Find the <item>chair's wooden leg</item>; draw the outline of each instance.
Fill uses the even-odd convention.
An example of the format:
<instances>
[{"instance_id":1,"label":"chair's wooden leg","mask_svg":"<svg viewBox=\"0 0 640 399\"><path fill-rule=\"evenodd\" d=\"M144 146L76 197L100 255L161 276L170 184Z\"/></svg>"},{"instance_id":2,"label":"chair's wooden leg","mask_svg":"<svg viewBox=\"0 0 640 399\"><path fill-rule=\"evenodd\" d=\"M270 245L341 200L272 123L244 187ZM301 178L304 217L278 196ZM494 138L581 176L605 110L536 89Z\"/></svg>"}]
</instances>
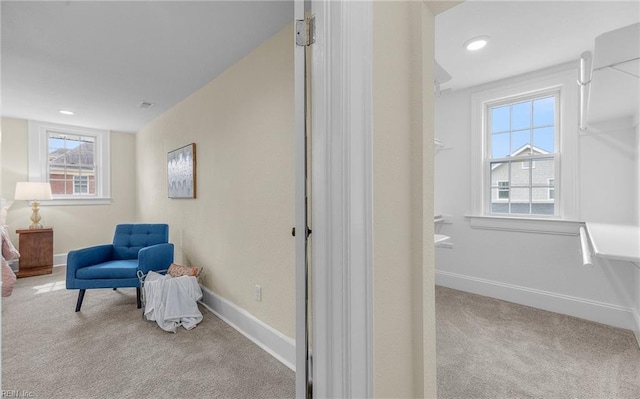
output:
<instances>
[{"instance_id":1,"label":"chair's wooden leg","mask_svg":"<svg viewBox=\"0 0 640 399\"><path fill-rule=\"evenodd\" d=\"M84 296L86 290L84 289L80 289L77 301L76 310L74 311L78 312L80 311Z\"/></svg>"},{"instance_id":2,"label":"chair's wooden leg","mask_svg":"<svg viewBox=\"0 0 640 399\"><path fill-rule=\"evenodd\" d=\"M141 289L140 287L136 287L137 301L137 307L139 310L142 306L141 299Z\"/></svg>"}]
</instances>

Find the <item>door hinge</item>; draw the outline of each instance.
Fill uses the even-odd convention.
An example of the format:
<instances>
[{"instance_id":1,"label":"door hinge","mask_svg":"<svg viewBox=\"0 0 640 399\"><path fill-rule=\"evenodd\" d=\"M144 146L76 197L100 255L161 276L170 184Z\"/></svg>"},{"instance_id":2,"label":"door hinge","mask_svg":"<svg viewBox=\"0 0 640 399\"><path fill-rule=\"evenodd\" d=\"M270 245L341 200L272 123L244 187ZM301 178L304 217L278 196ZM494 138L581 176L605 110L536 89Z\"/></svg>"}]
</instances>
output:
<instances>
[{"instance_id":1,"label":"door hinge","mask_svg":"<svg viewBox=\"0 0 640 399\"><path fill-rule=\"evenodd\" d=\"M303 20L296 20L296 44L299 46L309 46L315 42L315 17L307 17Z\"/></svg>"},{"instance_id":2,"label":"door hinge","mask_svg":"<svg viewBox=\"0 0 640 399\"><path fill-rule=\"evenodd\" d=\"M307 225L306 230L306 238L307 238L311 235L312 231ZM295 237L295 227L293 227L291 233L292 236Z\"/></svg>"}]
</instances>

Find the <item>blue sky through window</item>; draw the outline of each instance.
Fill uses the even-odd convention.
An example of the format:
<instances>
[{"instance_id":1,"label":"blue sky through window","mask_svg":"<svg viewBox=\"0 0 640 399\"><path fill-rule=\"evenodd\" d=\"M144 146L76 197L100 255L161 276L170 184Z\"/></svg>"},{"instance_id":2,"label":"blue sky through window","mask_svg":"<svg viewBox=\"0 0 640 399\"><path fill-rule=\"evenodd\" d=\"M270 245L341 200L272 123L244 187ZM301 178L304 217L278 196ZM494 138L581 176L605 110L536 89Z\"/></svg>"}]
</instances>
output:
<instances>
[{"instance_id":1,"label":"blue sky through window","mask_svg":"<svg viewBox=\"0 0 640 399\"><path fill-rule=\"evenodd\" d=\"M52 153L60 149L72 150L84 143L94 143L94 139L84 136L76 136L51 134L48 139L49 153Z\"/></svg>"},{"instance_id":2,"label":"blue sky through window","mask_svg":"<svg viewBox=\"0 0 640 399\"><path fill-rule=\"evenodd\" d=\"M501 158L510 156L523 147L529 144L550 153L554 153L555 131L554 125L555 113L555 98L552 96L491 108L491 153L493 158Z\"/></svg>"},{"instance_id":3,"label":"blue sky through window","mask_svg":"<svg viewBox=\"0 0 640 399\"><path fill-rule=\"evenodd\" d=\"M68 149L72 149L77 147L81 143L78 141L61 139L57 138L49 138L49 151L52 152L58 149L66 148ZM66 146L65 144L66 141Z\"/></svg>"}]
</instances>

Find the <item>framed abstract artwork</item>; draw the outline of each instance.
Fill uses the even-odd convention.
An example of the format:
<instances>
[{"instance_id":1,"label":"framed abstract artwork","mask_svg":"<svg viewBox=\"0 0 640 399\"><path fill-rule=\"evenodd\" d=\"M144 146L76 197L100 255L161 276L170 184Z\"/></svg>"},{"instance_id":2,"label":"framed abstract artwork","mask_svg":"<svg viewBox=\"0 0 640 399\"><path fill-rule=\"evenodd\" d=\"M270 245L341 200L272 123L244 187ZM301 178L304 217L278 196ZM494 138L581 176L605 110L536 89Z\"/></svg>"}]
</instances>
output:
<instances>
[{"instance_id":1,"label":"framed abstract artwork","mask_svg":"<svg viewBox=\"0 0 640 399\"><path fill-rule=\"evenodd\" d=\"M184 198L191 199L196 198L196 143L190 144L169 152L167 156L167 172L168 198Z\"/></svg>"}]
</instances>

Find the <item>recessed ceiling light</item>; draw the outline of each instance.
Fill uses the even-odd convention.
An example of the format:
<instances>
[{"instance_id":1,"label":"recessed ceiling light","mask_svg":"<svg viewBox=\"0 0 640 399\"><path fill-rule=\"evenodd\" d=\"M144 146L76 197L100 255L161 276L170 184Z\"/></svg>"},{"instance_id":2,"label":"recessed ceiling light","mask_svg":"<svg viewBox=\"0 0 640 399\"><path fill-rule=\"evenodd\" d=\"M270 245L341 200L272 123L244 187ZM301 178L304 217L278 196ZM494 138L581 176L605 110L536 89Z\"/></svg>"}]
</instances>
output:
<instances>
[{"instance_id":1,"label":"recessed ceiling light","mask_svg":"<svg viewBox=\"0 0 640 399\"><path fill-rule=\"evenodd\" d=\"M67 110L59 110L59 113L66 115L74 115L75 113L73 111Z\"/></svg>"},{"instance_id":2,"label":"recessed ceiling light","mask_svg":"<svg viewBox=\"0 0 640 399\"><path fill-rule=\"evenodd\" d=\"M476 51L481 49L485 47L489 41L489 37L487 36L479 36L470 39L465 42L463 46L468 50L471 51Z\"/></svg>"}]
</instances>

